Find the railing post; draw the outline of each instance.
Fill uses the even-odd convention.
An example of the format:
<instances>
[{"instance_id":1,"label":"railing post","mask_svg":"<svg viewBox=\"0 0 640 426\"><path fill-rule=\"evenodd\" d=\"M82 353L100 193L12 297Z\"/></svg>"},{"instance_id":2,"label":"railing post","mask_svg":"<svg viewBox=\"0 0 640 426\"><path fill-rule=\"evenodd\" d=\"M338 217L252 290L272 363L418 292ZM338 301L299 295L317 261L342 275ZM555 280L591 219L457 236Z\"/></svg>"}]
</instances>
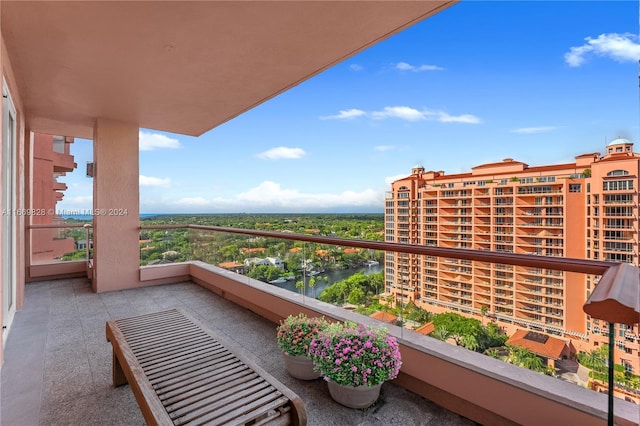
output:
<instances>
[{"instance_id":1,"label":"railing post","mask_svg":"<svg viewBox=\"0 0 640 426\"><path fill-rule=\"evenodd\" d=\"M90 224L86 224L82 226L85 228L85 242L86 240L85 250L86 254L85 255L85 259L88 266L90 259L90 229L91 225Z\"/></svg>"},{"instance_id":2,"label":"railing post","mask_svg":"<svg viewBox=\"0 0 640 426\"><path fill-rule=\"evenodd\" d=\"M615 323L609 323L609 341L608 356L609 360L608 367L608 426L614 426L614 390L615 386L614 377L614 368L615 364L614 355L615 333Z\"/></svg>"}]
</instances>

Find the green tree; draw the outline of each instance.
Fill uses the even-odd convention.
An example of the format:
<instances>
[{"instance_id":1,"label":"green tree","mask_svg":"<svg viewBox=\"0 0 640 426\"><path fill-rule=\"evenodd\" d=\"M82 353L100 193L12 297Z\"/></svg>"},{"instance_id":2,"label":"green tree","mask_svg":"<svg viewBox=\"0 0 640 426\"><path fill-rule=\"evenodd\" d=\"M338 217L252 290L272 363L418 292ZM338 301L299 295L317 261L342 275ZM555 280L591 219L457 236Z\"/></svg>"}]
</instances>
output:
<instances>
[{"instance_id":1,"label":"green tree","mask_svg":"<svg viewBox=\"0 0 640 426\"><path fill-rule=\"evenodd\" d=\"M437 326L434 330L429 336L437 339L443 341L445 341L451 337L452 335L451 331L445 326L443 325L439 325L441 326Z\"/></svg>"},{"instance_id":2,"label":"green tree","mask_svg":"<svg viewBox=\"0 0 640 426\"><path fill-rule=\"evenodd\" d=\"M484 326L484 318L485 318L487 314L489 309L487 305L482 305L481 309L480 309L482 317L482 323Z\"/></svg>"},{"instance_id":3,"label":"green tree","mask_svg":"<svg viewBox=\"0 0 640 426\"><path fill-rule=\"evenodd\" d=\"M348 302L355 305L363 304L365 299L365 294L362 288L358 287L354 287L350 292L348 298Z\"/></svg>"},{"instance_id":4,"label":"green tree","mask_svg":"<svg viewBox=\"0 0 640 426\"><path fill-rule=\"evenodd\" d=\"M577 354L578 362L588 368L597 372L601 372L605 371L607 367L608 357L608 345L604 345L600 347L585 353Z\"/></svg>"},{"instance_id":5,"label":"green tree","mask_svg":"<svg viewBox=\"0 0 640 426\"><path fill-rule=\"evenodd\" d=\"M311 289L312 293L312 297L315 298L315 293L316 279L315 277L311 277L309 280L308 284Z\"/></svg>"},{"instance_id":6,"label":"green tree","mask_svg":"<svg viewBox=\"0 0 640 426\"><path fill-rule=\"evenodd\" d=\"M489 356L496 359L500 359L500 352L498 348L490 348L485 351L485 355Z\"/></svg>"},{"instance_id":7,"label":"green tree","mask_svg":"<svg viewBox=\"0 0 640 426\"><path fill-rule=\"evenodd\" d=\"M535 371L544 372L546 367L542 359L537 355L528 349L516 346L507 345L508 352L507 361L512 364Z\"/></svg>"}]
</instances>

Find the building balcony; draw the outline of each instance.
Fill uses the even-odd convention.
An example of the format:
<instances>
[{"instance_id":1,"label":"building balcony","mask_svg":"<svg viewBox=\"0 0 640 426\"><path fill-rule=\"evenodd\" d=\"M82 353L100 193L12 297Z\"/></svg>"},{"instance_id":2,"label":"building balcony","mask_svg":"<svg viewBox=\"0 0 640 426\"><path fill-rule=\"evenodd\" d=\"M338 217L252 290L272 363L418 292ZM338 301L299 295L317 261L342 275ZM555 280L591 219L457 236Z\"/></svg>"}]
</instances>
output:
<instances>
[{"instance_id":1,"label":"building balcony","mask_svg":"<svg viewBox=\"0 0 640 426\"><path fill-rule=\"evenodd\" d=\"M276 345L276 324L244 307L234 303L191 281L171 285L157 286L99 294L93 293L88 279L70 279L41 282L27 285L24 310L17 314L7 345L2 375L2 387L13 391L2 393L2 417L0 422L4 425L97 424L144 424L144 420L129 386L113 388L111 377L111 345L105 340L105 324L107 320L128 317L178 307L190 313L222 338L234 344L245 355L300 396L305 402L310 425L343 424L415 424L427 418L437 424L464 425L473 426L474 422L431 403L394 383L385 383L382 392L384 399L374 410L365 411L348 409L332 401L322 380L302 381L290 377L285 371L281 353Z\"/></svg>"},{"instance_id":2,"label":"building balcony","mask_svg":"<svg viewBox=\"0 0 640 426\"><path fill-rule=\"evenodd\" d=\"M55 152L52 154L53 158L53 168L54 172L60 172L58 173L67 172L71 172L78 166L74 161L74 156L68 154Z\"/></svg>"},{"instance_id":3,"label":"building balcony","mask_svg":"<svg viewBox=\"0 0 640 426\"><path fill-rule=\"evenodd\" d=\"M311 424L324 425L329 420L323 411L334 411L322 381L301 384L286 377L275 344L275 323L290 314L304 312L329 318L379 325L375 320L199 261L140 267L140 282L148 287L95 294L86 279L41 282L28 285L24 310L18 313L6 347L5 365L2 370L3 386L10 386L24 379L43 396L29 399L29 391L13 393L11 399L3 401L3 415L38 415L41 423L72 423L78 419L108 419L104 423L140 423L141 416L128 388L114 389L110 386L110 347L104 340L104 323L107 319L120 318L176 306L194 312L218 332L225 333L264 368L301 396L307 405ZM469 424L464 416L482 424L550 424L578 422L582 425L601 424L606 416L606 396L466 350L390 325L389 330L400 340L404 363L400 377L385 386L377 420L364 413L345 413L336 405L336 424L344 424L344 418L363 424L388 424L387 410L400 410L411 417L402 420L403 424L414 424L431 415L426 411L436 403L457 414L451 414L439 408L436 412L454 419L452 424ZM472 293L441 290L440 294L422 290L427 303L435 303L468 313L474 312ZM448 251L452 254L469 253L458 258L464 261L474 261L479 265L491 262L510 268L508 260L521 259L516 255L467 251ZM629 425L635 423L636 405L623 401L616 401L618 424ZM495 297L495 312L512 316L516 301ZM438 248L409 248L411 253L451 259ZM371 249L385 243L341 240L341 244ZM282 238L325 243L332 239L288 234ZM197 235L221 231L214 227L193 227L196 234L192 241L206 242ZM25 379L27 367L20 363L20 357L29 365L43 365L34 374L40 378ZM537 263L550 262L546 267L558 266L563 260L533 258L530 267L540 267ZM275 236L268 231L225 230L231 232ZM506 404L486 395L509 395L510 403ZM158 282L178 282L161 286L151 286ZM35 352L21 345L39 348ZM501 286L514 286L509 281ZM398 246L388 243L388 249ZM416 296L409 288L406 293Z\"/></svg>"}]
</instances>

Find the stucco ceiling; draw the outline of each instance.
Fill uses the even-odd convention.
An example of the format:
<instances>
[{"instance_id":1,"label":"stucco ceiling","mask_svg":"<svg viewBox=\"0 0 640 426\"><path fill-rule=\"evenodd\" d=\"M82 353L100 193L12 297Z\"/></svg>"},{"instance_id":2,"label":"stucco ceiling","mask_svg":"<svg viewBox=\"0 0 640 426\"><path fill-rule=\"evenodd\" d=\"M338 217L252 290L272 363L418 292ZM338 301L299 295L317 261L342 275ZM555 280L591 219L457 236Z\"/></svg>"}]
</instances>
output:
<instances>
[{"instance_id":1,"label":"stucco ceiling","mask_svg":"<svg viewBox=\"0 0 640 426\"><path fill-rule=\"evenodd\" d=\"M449 6L457 1L233 1L49 2L3 1L1 5L1 30L29 125L31 130L92 139L94 121L98 117L137 123L141 127L197 136L234 117L387 37Z\"/></svg>"}]
</instances>

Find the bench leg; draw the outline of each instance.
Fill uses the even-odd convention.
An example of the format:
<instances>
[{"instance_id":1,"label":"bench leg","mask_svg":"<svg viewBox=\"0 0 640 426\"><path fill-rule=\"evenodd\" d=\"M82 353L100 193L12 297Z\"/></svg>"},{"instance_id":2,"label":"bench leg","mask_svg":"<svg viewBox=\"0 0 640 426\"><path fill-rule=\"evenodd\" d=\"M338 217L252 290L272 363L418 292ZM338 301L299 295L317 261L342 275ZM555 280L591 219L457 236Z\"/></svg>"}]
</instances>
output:
<instances>
[{"instance_id":1,"label":"bench leg","mask_svg":"<svg viewBox=\"0 0 640 426\"><path fill-rule=\"evenodd\" d=\"M116 355L115 351L112 351L112 369L113 383L115 387L121 386L127 384L128 382L120 363Z\"/></svg>"}]
</instances>

